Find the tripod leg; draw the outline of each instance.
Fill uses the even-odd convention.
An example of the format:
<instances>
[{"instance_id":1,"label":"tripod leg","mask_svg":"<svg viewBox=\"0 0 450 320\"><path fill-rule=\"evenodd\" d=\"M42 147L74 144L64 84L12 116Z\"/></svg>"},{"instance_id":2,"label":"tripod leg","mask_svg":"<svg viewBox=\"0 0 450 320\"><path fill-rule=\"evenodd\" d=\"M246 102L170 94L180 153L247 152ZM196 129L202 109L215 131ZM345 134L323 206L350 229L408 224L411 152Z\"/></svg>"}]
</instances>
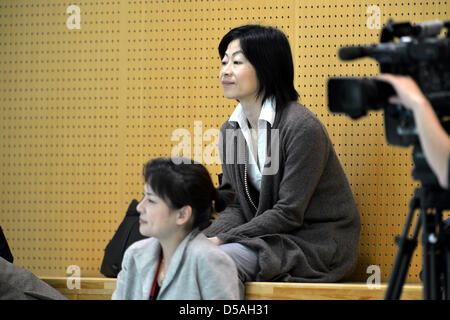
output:
<instances>
[{"instance_id":1,"label":"tripod leg","mask_svg":"<svg viewBox=\"0 0 450 320\"><path fill-rule=\"evenodd\" d=\"M442 254L444 270L444 284L443 282L444 288L444 296L445 300L450 300L450 248L447 246Z\"/></svg>"},{"instance_id":2,"label":"tripod leg","mask_svg":"<svg viewBox=\"0 0 450 320\"><path fill-rule=\"evenodd\" d=\"M419 232L421 224L421 220L419 216L412 240L408 238L409 229L416 206L416 201L414 198L411 202L410 210L405 224L403 233L398 242L399 248L394 262L384 300L397 300L400 298L411 259L412 254L417 245L417 236Z\"/></svg>"},{"instance_id":3,"label":"tripod leg","mask_svg":"<svg viewBox=\"0 0 450 320\"><path fill-rule=\"evenodd\" d=\"M443 280L442 284L443 288L443 296L445 300L450 300L450 224L443 226L441 230L441 251L442 263L443 271L442 269L443 276Z\"/></svg>"},{"instance_id":4,"label":"tripod leg","mask_svg":"<svg viewBox=\"0 0 450 320\"><path fill-rule=\"evenodd\" d=\"M422 238L423 248L423 281L424 285L423 300L437 300L441 299L440 272L439 266L440 262L438 243L438 232L437 227L441 218L440 212L427 212L425 208L423 212L423 223L424 225Z\"/></svg>"},{"instance_id":5,"label":"tripod leg","mask_svg":"<svg viewBox=\"0 0 450 320\"><path fill-rule=\"evenodd\" d=\"M450 300L450 238L447 234L446 239L446 245L444 249L443 255L444 275L444 295L446 300Z\"/></svg>"}]
</instances>

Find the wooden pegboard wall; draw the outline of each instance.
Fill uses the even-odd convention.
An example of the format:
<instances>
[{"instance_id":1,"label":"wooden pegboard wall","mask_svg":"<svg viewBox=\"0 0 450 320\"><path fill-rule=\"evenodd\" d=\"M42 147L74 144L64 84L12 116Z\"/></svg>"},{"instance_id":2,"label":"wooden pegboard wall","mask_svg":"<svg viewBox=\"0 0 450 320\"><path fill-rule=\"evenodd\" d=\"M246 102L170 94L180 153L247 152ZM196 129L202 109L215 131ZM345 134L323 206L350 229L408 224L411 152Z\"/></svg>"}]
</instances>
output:
<instances>
[{"instance_id":1,"label":"wooden pegboard wall","mask_svg":"<svg viewBox=\"0 0 450 320\"><path fill-rule=\"evenodd\" d=\"M363 224L360 246L360 257L354 280L365 282L367 266L380 266L382 281L387 280L396 250L393 239L402 229L409 199L416 184L411 178L411 150L388 146L384 138L382 113L373 113L358 121L329 113L326 104L326 78L337 75L369 76L378 73L377 64L367 59L343 64L335 55L341 45L373 43L378 42L379 30L368 28L368 7L375 4L380 10L380 23L384 23L389 19L417 21L448 18L448 2L340 1L252 1L198 0L182 1L83 1L69 4L65 1L2 1L0 8L1 191L0 222L7 236L17 263L39 275L63 276L70 264L80 266L82 276L97 276L105 247L120 222L131 199L140 197L142 190L141 168L144 162L153 157L170 155L180 138L173 132L181 128L189 132L192 152L202 150L213 142L203 136L209 129L217 129L230 115L236 103L224 98L218 78L220 67L217 46L221 38L230 28L247 23L257 23L276 26L289 36L294 57L297 88L301 96L300 101L317 115L326 126L347 174L360 210ZM417 282L421 256L416 252L408 280ZM76 20L67 21L75 11L66 12L71 4L80 8L79 30ZM213 176L221 170L217 164L207 165Z\"/></svg>"}]
</instances>

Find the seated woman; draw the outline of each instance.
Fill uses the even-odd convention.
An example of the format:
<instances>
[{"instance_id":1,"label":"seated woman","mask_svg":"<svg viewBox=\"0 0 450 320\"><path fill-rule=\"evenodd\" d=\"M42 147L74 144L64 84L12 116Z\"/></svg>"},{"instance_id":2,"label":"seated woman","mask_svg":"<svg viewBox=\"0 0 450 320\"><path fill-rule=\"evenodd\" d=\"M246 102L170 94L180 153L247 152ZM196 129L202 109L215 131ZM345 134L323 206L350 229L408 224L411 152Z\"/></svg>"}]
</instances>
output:
<instances>
[{"instance_id":1,"label":"seated woman","mask_svg":"<svg viewBox=\"0 0 450 320\"><path fill-rule=\"evenodd\" d=\"M144 197L137 207L140 217L140 233L151 238L135 242L125 252L121 271L118 275L116 288L111 299L150 299L173 300L227 299L240 299L239 282L236 267L232 259L210 241L200 232L210 221L212 211L221 212L234 197L234 192L228 184L216 190L206 169L202 164L193 163L187 159L166 159L160 158L148 162L144 168Z\"/></svg>"},{"instance_id":2,"label":"seated woman","mask_svg":"<svg viewBox=\"0 0 450 320\"><path fill-rule=\"evenodd\" d=\"M220 150L224 183L231 183L237 194L237 201L222 212L204 232L211 240L222 248L236 263L241 281L335 282L351 274L357 260L360 228L360 217L347 179L325 128L315 115L305 107L297 103L298 94L294 86L294 68L289 42L282 32L274 28L255 25L247 25L230 30L222 39L219 45L219 52L222 63L220 78L226 97L239 102L231 117L221 128Z\"/></svg>"}]
</instances>

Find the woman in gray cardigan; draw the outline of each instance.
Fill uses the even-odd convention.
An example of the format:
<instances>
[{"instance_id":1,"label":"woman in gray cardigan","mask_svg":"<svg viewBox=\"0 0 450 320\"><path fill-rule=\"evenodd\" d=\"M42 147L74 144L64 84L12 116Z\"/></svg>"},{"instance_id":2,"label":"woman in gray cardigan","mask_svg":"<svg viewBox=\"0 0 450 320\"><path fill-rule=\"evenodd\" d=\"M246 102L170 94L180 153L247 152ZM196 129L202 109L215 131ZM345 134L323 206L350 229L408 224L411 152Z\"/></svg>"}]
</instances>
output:
<instances>
[{"instance_id":1,"label":"woman in gray cardigan","mask_svg":"<svg viewBox=\"0 0 450 320\"><path fill-rule=\"evenodd\" d=\"M357 258L360 227L360 217L347 179L325 128L313 113L297 102L298 96L293 84L294 80L293 63L289 43L285 35L275 28L252 25L246 25L232 30L224 36L219 46L219 52L222 62L220 77L226 98L236 99L239 103L229 120L224 123L221 129L220 149L224 183L231 183L238 196L234 204L227 207L204 232L212 242L218 245L233 258L237 265L241 281L335 282L348 276L354 268Z\"/></svg>"},{"instance_id":2,"label":"woman in gray cardigan","mask_svg":"<svg viewBox=\"0 0 450 320\"><path fill-rule=\"evenodd\" d=\"M149 161L144 168L145 185L143 198L137 207L140 214L140 233L150 238L135 242L125 252L121 271L118 275L116 289L111 299L158 299L165 300L242 299L236 267L232 259L210 241L200 232L209 222L213 208L218 212L223 210L234 197L234 192L229 184L216 189L206 168L187 159L160 159Z\"/></svg>"}]
</instances>

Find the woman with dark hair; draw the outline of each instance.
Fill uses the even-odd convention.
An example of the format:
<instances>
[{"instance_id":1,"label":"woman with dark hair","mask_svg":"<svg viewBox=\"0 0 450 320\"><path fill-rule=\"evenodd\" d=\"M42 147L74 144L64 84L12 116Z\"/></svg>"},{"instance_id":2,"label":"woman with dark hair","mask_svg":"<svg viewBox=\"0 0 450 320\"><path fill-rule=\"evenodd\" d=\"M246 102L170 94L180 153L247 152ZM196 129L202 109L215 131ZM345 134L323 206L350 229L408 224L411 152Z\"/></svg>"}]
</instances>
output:
<instances>
[{"instance_id":1,"label":"woman with dark hair","mask_svg":"<svg viewBox=\"0 0 450 320\"><path fill-rule=\"evenodd\" d=\"M148 162L144 168L144 197L136 208L140 215L140 233L150 238L135 242L125 252L121 271L118 276L116 289L111 299L150 299L171 300L242 299L236 267L232 259L205 237L200 231L210 223L212 211L221 212L234 197L234 192L229 184L224 185L218 189L214 187L209 174L204 166L186 159L166 159L160 158Z\"/></svg>"},{"instance_id":2,"label":"woman with dark hair","mask_svg":"<svg viewBox=\"0 0 450 320\"><path fill-rule=\"evenodd\" d=\"M222 62L220 77L225 96L240 102L229 119L221 128L220 150L224 183L231 183L237 194L236 201L225 209L204 232L212 242L220 246L236 263L241 281L268 281L323 282L334 282L349 276L356 264L360 229L360 217L347 179L325 128L313 113L297 102L298 94L294 87L294 70L291 52L288 40L282 32L274 28L256 25L247 25L230 30L219 43L219 52Z\"/></svg>"}]
</instances>

